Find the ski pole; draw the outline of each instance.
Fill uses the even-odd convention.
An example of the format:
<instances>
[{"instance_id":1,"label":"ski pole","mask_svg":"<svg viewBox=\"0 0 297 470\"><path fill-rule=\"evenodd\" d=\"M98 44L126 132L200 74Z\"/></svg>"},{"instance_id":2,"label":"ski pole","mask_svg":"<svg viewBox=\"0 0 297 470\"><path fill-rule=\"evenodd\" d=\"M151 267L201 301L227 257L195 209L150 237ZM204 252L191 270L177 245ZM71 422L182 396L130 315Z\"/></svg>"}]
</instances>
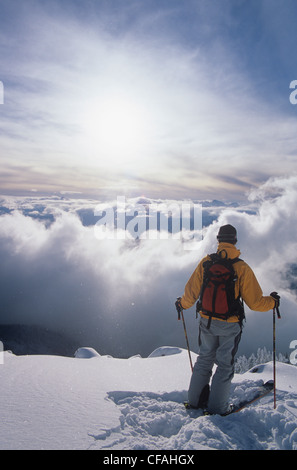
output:
<instances>
[{"instance_id":1,"label":"ski pole","mask_svg":"<svg viewBox=\"0 0 297 470\"><path fill-rule=\"evenodd\" d=\"M186 326L183 313L183 311L182 309L180 313L182 318L184 330L187 346L188 353L190 362L190 364L192 372L193 372L193 368L192 359L191 357L189 343L187 333Z\"/></svg>"},{"instance_id":2,"label":"ski pole","mask_svg":"<svg viewBox=\"0 0 297 470\"><path fill-rule=\"evenodd\" d=\"M273 387L274 391L274 409L276 409L276 327L275 323L276 313L277 312L278 319L279 318L281 318L280 312L278 306L277 306L273 308L273 379L274 383Z\"/></svg>"},{"instance_id":3,"label":"ski pole","mask_svg":"<svg viewBox=\"0 0 297 470\"><path fill-rule=\"evenodd\" d=\"M179 297L176 302L175 304L178 315L178 319L179 321L181 317L182 318L184 330L186 341L189 359L192 372L193 372L193 367L189 344L188 338L185 321L184 318L182 306L180 300L182 299Z\"/></svg>"},{"instance_id":4,"label":"ski pole","mask_svg":"<svg viewBox=\"0 0 297 470\"><path fill-rule=\"evenodd\" d=\"M274 409L276 409L276 349L275 344L276 340L275 335L275 308L273 308L273 379L274 383L273 387L274 391Z\"/></svg>"}]
</instances>

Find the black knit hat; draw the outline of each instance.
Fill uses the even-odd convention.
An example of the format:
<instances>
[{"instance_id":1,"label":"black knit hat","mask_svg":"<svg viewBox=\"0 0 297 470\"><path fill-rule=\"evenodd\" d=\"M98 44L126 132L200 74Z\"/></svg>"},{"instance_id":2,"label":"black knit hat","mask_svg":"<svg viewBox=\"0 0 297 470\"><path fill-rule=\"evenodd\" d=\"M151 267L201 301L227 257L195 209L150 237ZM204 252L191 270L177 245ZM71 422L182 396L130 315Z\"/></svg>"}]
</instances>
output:
<instances>
[{"instance_id":1,"label":"black knit hat","mask_svg":"<svg viewBox=\"0 0 297 470\"><path fill-rule=\"evenodd\" d=\"M237 232L235 228L232 225L228 224L227 225L221 226L218 233L217 238L219 242L225 242L229 243L236 244L237 240Z\"/></svg>"}]
</instances>

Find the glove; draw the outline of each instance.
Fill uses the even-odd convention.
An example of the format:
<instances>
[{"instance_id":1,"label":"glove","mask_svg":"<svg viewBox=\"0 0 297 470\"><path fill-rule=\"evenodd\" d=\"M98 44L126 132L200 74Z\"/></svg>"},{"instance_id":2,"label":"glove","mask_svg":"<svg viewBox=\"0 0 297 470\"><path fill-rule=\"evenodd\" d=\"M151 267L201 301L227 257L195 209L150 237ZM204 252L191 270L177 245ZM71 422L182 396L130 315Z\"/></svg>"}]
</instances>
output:
<instances>
[{"instance_id":1,"label":"glove","mask_svg":"<svg viewBox=\"0 0 297 470\"><path fill-rule=\"evenodd\" d=\"M278 308L280 304L280 297L277 292L273 292L269 295L275 300L275 308Z\"/></svg>"},{"instance_id":2,"label":"glove","mask_svg":"<svg viewBox=\"0 0 297 470\"><path fill-rule=\"evenodd\" d=\"M175 306L178 313L178 319L180 319L180 316L183 309L181 302L181 297L178 297L175 303Z\"/></svg>"}]
</instances>

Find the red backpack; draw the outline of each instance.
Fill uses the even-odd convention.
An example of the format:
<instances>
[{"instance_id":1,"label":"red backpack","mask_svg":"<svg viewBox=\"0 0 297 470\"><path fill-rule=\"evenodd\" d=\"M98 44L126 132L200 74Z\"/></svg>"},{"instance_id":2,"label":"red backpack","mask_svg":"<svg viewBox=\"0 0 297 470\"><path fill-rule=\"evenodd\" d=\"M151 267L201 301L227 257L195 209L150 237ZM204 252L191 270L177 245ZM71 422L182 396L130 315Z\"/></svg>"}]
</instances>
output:
<instances>
[{"instance_id":1,"label":"red backpack","mask_svg":"<svg viewBox=\"0 0 297 470\"><path fill-rule=\"evenodd\" d=\"M217 318L222 320L226 320L232 316L238 316L240 323L244 318L244 310L242 301L240 295L235 299L235 283L238 279L233 266L236 262L242 261L239 258L231 259L222 256L222 252L209 255L209 259L203 263L204 272L202 285L196 308L197 312L202 311L203 314L209 317L207 328L209 329L212 318Z\"/></svg>"}]
</instances>

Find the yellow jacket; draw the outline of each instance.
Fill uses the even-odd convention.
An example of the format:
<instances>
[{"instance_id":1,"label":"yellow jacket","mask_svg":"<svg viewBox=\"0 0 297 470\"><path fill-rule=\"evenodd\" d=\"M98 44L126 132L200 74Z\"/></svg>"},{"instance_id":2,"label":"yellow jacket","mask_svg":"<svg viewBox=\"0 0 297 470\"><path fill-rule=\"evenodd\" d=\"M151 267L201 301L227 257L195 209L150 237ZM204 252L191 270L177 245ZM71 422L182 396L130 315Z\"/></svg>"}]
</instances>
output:
<instances>
[{"instance_id":1,"label":"yellow jacket","mask_svg":"<svg viewBox=\"0 0 297 470\"><path fill-rule=\"evenodd\" d=\"M234 268L238 278L235 284L235 299L240 295L243 300L251 310L260 311L267 311L271 309L275 306L275 300L270 296L263 296L263 293L254 273L247 263L240 261L234 264ZM192 307L199 297L203 279L203 263L210 257L206 256L200 262L187 283L185 287L185 291L181 300L182 307L185 309ZM233 259L240 256L240 252L233 244L227 243L219 243L217 252L225 251L228 258ZM231 322L238 322L238 316L232 316L226 321ZM207 318L202 312L199 313L202 317Z\"/></svg>"}]
</instances>

